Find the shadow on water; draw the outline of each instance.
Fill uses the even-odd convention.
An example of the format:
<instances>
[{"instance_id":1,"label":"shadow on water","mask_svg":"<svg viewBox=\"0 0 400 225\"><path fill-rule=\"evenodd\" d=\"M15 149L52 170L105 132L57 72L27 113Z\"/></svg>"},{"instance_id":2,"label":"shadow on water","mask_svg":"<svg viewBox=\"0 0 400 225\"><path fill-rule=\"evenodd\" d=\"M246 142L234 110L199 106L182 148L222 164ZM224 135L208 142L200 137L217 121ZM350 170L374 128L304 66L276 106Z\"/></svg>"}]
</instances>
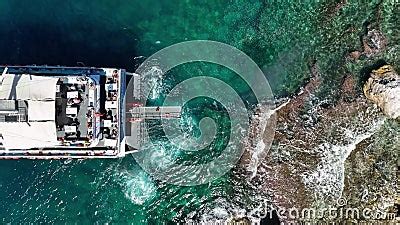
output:
<instances>
[{"instance_id":1,"label":"shadow on water","mask_svg":"<svg viewBox=\"0 0 400 225\"><path fill-rule=\"evenodd\" d=\"M388 64L387 63L385 60L379 59L381 60L378 60L372 64L370 65L368 65L361 69L360 74L359 85L362 86L369 78L373 70L379 69L381 67Z\"/></svg>"},{"instance_id":2,"label":"shadow on water","mask_svg":"<svg viewBox=\"0 0 400 225\"><path fill-rule=\"evenodd\" d=\"M281 224L279 220L279 218L276 211L271 211L273 212L268 212L259 222L260 225L277 225ZM230 225L245 225L252 224L251 220L249 218L245 217L241 218L233 219L226 224Z\"/></svg>"},{"instance_id":3,"label":"shadow on water","mask_svg":"<svg viewBox=\"0 0 400 225\"><path fill-rule=\"evenodd\" d=\"M269 212L267 215L264 219L261 220L260 224L263 225L279 225L280 223L279 218L276 211L272 211L272 216Z\"/></svg>"}]
</instances>

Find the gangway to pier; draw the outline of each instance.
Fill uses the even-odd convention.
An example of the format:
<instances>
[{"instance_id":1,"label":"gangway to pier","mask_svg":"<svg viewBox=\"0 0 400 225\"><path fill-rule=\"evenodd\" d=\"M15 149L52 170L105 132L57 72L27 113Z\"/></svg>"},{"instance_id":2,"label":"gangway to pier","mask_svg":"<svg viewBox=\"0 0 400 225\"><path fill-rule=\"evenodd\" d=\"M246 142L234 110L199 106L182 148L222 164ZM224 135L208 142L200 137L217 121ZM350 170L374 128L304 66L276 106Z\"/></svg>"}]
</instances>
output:
<instances>
[{"instance_id":1,"label":"gangway to pier","mask_svg":"<svg viewBox=\"0 0 400 225\"><path fill-rule=\"evenodd\" d=\"M133 107L130 112L131 113L133 118L150 119L161 119L176 118L180 118L181 111L181 107L177 106L165 106L161 107Z\"/></svg>"},{"instance_id":2,"label":"gangway to pier","mask_svg":"<svg viewBox=\"0 0 400 225\"><path fill-rule=\"evenodd\" d=\"M128 120L130 131L126 133L130 135L129 142L134 149L130 151L126 151L125 155L132 153L137 152L140 148L148 139L148 135L146 129L146 120L174 119L177 119L181 117L181 113L182 109L180 106L151 106L153 107L142 106L134 104L129 110L128 114L129 114Z\"/></svg>"},{"instance_id":3,"label":"gangway to pier","mask_svg":"<svg viewBox=\"0 0 400 225\"><path fill-rule=\"evenodd\" d=\"M147 126L146 121L152 120L171 119L179 119L181 116L182 106L144 106L143 103L147 96L145 96L144 87L147 83L143 81L143 77L141 75L134 73L127 73L127 76L131 78L131 91L127 94L125 103L126 105L125 111L126 115L125 119L126 123L125 130L125 136L130 139L127 143L129 147L128 150L123 152L124 155L130 154L138 151L149 139L146 127Z\"/></svg>"}]
</instances>

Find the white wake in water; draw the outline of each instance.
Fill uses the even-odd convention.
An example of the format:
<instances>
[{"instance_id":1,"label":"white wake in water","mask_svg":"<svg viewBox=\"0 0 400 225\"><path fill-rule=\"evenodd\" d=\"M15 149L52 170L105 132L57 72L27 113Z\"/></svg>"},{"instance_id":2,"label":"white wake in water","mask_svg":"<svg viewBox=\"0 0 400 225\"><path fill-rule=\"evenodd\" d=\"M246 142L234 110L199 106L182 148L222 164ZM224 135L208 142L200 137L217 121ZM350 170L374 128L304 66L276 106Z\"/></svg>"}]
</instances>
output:
<instances>
[{"instance_id":1,"label":"white wake in water","mask_svg":"<svg viewBox=\"0 0 400 225\"><path fill-rule=\"evenodd\" d=\"M134 204L141 205L148 201L152 200L156 196L157 188L153 181L144 171L140 170L134 171L125 171L120 174L121 182L122 187L123 185L123 190L125 197L132 201Z\"/></svg>"}]
</instances>

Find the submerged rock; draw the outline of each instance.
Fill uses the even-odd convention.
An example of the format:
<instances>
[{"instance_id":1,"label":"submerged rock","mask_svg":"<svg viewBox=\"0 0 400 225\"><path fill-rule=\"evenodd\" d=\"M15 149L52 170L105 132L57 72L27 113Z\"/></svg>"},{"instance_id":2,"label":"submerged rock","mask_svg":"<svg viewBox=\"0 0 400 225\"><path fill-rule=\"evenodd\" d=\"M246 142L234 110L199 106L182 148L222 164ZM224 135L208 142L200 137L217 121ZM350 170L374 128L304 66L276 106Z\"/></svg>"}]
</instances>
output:
<instances>
[{"instance_id":1,"label":"submerged rock","mask_svg":"<svg viewBox=\"0 0 400 225\"><path fill-rule=\"evenodd\" d=\"M377 29L371 29L369 26L367 34L363 37L362 41L364 50L364 54L368 57L375 55L381 52L386 48L387 42L387 41L385 37L381 31Z\"/></svg>"},{"instance_id":2,"label":"submerged rock","mask_svg":"<svg viewBox=\"0 0 400 225\"><path fill-rule=\"evenodd\" d=\"M394 119L399 118L400 114L400 77L395 71L393 67L389 65L386 65L376 70L372 71L371 76L368 80L364 87L364 92L365 96L379 106L387 116Z\"/></svg>"}]
</instances>

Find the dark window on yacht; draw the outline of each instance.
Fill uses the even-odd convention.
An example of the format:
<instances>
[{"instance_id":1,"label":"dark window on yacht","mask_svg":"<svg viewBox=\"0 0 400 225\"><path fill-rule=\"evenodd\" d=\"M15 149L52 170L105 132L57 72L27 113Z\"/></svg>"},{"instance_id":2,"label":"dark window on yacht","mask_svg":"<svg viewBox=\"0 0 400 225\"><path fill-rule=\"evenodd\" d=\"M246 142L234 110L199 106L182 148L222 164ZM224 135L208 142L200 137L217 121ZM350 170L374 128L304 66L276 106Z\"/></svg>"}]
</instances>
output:
<instances>
[{"instance_id":1,"label":"dark window on yacht","mask_svg":"<svg viewBox=\"0 0 400 225\"><path fill-rule=\"evenodd\" d=\"M12 115L6 115L5 118L5 122L18 122L18 116Z\"/></svg>"}]
</instances>

